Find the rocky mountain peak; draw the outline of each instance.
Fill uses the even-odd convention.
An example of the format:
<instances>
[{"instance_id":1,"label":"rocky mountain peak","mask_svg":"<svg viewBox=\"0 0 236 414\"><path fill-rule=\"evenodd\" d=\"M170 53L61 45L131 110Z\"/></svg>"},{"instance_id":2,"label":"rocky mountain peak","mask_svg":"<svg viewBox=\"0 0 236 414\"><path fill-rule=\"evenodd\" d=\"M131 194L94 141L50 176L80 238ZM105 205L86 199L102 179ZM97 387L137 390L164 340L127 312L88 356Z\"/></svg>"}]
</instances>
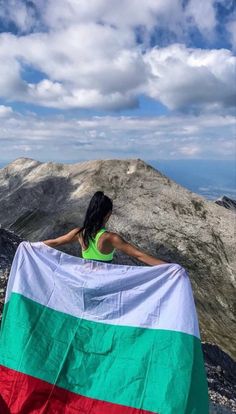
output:
<instances>
[{"instance_id":1,"label":"rocky mountain peak","mask_svg":"<svg viewBox=\"0 0 236 414\"><path fill-rule=\"evenodd\" d=\"M114 210L107 228L118 233L127 240L157 257L183 265L189 273L199 314L202 339L217 345L235 358L235 342L232 338L232 334L235 330L235 304L234 291L236 283L235 276L236 263L234 225L235 213L188 190L169 178L140 159L113 160L94 160L75 164L45 163L21 157L0 170L0 191L1 195L0 212L0 222L3 228L13 231L22 238L31 241L37 241L55 237L65 233L75 227L82 225L88 202L95 191L102 190L113 199ZM142 264L117 251L114 262ZM59 247L70 254L80 255L80 245L73 244Z\"/></svg>"}]
</instances>

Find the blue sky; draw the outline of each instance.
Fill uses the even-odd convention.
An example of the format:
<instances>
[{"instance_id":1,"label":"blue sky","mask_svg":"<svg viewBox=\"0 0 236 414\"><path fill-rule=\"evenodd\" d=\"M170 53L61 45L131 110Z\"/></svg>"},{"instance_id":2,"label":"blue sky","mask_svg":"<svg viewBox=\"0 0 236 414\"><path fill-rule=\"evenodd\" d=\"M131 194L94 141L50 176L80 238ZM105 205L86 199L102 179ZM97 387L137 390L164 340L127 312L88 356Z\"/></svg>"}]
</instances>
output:
<instances>
[{"instance_id":1,"label":"blue sky","mask_svg":"<svg viewBox=\"0 0 236 414\"><path fill-rule=\"evenodd\" d=\"M0 137L1 145L0 162L10 161L18 157L30 157L43 161L59 161L116 158L169 159L219 159L232 160L235 156L235 126L236 84L235 80L236 22L235 3L231 0L119 0L81 0L76 2L72 0L31 0L3 0L0 12Z\"/></svg>"}]
</instances>

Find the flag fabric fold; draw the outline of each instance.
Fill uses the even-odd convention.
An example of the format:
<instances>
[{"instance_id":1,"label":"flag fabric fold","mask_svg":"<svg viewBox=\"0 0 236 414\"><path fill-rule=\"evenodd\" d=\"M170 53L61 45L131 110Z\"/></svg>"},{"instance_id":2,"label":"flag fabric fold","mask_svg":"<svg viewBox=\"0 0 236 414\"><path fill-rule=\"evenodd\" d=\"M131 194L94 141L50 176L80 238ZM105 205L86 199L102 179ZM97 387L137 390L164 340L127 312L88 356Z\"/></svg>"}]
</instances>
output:
<instances>
[{"instance_id":1,"label":"flag fabric fold","mask_svg":"<svg viewBox=\"0 0 236 414\"><path fill-rule=\"evenodd\" d=\"M0 414L23 414L187 414L209 414L208 390L197 315L191 285L187 271L175 262L154 266L136 266L118 265L85 260L54 249L41 242L32 243L24 241L18 247L13 260L6 293L0 337Z\"/></svg>"}]
</instances>

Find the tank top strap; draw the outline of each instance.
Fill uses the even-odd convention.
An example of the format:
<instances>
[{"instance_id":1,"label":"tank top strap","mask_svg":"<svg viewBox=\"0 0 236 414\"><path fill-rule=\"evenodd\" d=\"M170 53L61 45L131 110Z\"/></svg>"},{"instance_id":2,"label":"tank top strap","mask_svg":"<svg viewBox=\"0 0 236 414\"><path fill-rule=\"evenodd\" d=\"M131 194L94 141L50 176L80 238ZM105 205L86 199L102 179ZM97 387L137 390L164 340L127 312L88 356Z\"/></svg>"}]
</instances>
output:
<instances>
[{"instance_id":1,"label":"tank top strap","mask_svg":"<svg viewBox=\"0 0 236 414\"><path fill-rule=\"evenodd\" d=\"M104 227L102 227L97 233L94 240L95 241L95 245L97 249L97 244L100 237L105 231L106 233L106 228Z\"/></svg>"}]
</instances>

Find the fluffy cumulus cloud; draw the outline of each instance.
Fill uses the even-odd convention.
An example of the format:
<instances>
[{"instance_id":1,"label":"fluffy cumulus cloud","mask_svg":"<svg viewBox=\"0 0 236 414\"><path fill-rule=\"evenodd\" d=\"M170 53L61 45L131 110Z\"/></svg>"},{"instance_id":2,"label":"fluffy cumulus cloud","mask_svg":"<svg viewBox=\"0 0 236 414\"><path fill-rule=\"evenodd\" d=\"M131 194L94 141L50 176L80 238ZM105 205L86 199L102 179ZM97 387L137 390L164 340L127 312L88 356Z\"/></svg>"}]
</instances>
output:
<instances>
[{"instance_id":1,"label":"fluffy cumulus cloud","mask_svg":"<svg viewBox=\"0 0 236 414\"><path fill-rule=\"evenodd\" d=\"M235 151L235 122L234 118L236 86L235 78L236 58L236 39L235 14L232 0L58 0L7 0L2 0L0 10L0 78L1 158L8 161L10 157L29 156L43 160L80 160L96 158L114 158L138 157L146 159L175 158L232 158ZM164 111L155 116L152 111L146 116L118 116L119 112L129 114L138 107L143 97L150 98L149 102L157 102ZM79 111L84 109L90 114L84 119ZM106 115L94 116L94 111L105 111Z\"/></svg>"},{"instance_id":2,"label":"fluffy cumulus cloud","mask_svg":"<svg viewBox=\"0 0 236 414\"><path fill-rule=\"evenodd\" d=\"M193 48L185 45L190 28L194 27L206 38L213 39L216 34L217 21L216 0L190 0L183 2L179 0L128 0L90 0L58 0L56 6L53 0L4 0L0 13L0 17L17 28L14 34L6 31L0 35L0 96L9 101L18 101L61 109L84 108L111 110L118 110L137 107L139 94L154 98L171 110L212 110L232 107L235 101L235 94L233 78L235 74L235 57L230 49ZM171 45L164 46L152 45L151 40L157 31L167 27L175 40ZM41 76L40 80L27 79L28 68ZM227 24L228 35L232 40L234 24L232 18ZM222 1L228 4L229 0Z\"/></svg>"},{"instance_id":3,"label":"fluffy cumulus cloud","mask_svg":"<svg viewBox=\"0 0 236 414\"><path fill-rule=\"evenodd\" d=\"M119 33L113 28L90 23L71 27L64 30L51 33L37 33L19 37L11 34L3 34L0 38L0 56L4 64L0 69L1 95L9 99L17 99L27 102L35 102L42 105L60 108L69 108L73 107L115 109L137 105L137 100L135 90L146 82L147 75L147 68L140 51L135 47L134 36L132 32L123 32ZM23 68L31 66L44 74L44 79L38 83L30 83L23 79Z\"/></svg>"},{"instance_id":4,"label":"fluffy cumulus cloud","mask_svg":"<svg viewBox=\"0 0 236 414\"><path fill-rule=\"evenodd\" d=\"M216 50L208 50L187 48L183 45L178 44L174 44L165 48L155 48L145 55L145 59L151 66L152 75L148 81L148 94L164 103L168 107L172 109L185 109L198 108L199 110L208 108L217 109L215 108L233 107L236 103L235 73L236 63L236 59L229 50L224 49Z\"/></svg>"},{"instance_id":5,"label":"fluffy cumulus cloud","mask_svg":"<svg viewBox=\"0 0 236 414\"><path fill-rule=\"evenodd\" d=\"M231 159L235 151L235 124L233 115L226 116L210 114L194 115L166 115L155 117L140 118L128 116L96 116L79 119L75 118L67 119L64 115L49 117L40 117L35 114L19 114L6 107L0 107L0 114L4 115L1 119L0 141L4 144L1 150L2 160L8 160L11 153L11 160L20 156L28 156L41 160L50 160L53 154L53 160L64 161L72 160L76 161L92 159L139 157L146 160L150 159L215 158Z\"/></svg>"},{"instance_id":6,"label":"fluffy cumulus cloud","mask_svg":"<svg viewBox=\"0 0 236 414\"><path fill-rule=\"evenodd\" d=\"M227 9L233 8L233 0L148 0L144 1L136 0L89 0L57 0L56 5L54 0L3 0L0 14L5 20L15 24L19 31L23 33L34 30L58 30L69 27L74 24L94 22L105 25L121 28L124 30L142 27L145 32L150 32L157 27L164 27L168 24L169 30L177 35L183 33L192 27L196 27L204 36L212 36L218 23L217 6L219 5Z\"/></svg>"},{"instance_id":7,"label":"fluffy cumulus cloud","mask_svg":"<svg viewBox=\"0 0 236 414\"><path fill-rule=\"evenodd\" d=\"M3 0L1 10L1 14L5 19L15 23L21 32L26 32L30 30L34 27L38 27L56 30L68 27L75 24L94 22L105 25L119 27L125 29L140 26L144 26L149 31L156 27L157 21L161 21L173 12L177 21L183 14L183 9L180 0L148 0L144 1L136 0L120 0L119 2L116 0L85 0L58 0L55 7L55 0ZM14 12L17 8L19 13Z\"/></svg>"}]
</instances>

